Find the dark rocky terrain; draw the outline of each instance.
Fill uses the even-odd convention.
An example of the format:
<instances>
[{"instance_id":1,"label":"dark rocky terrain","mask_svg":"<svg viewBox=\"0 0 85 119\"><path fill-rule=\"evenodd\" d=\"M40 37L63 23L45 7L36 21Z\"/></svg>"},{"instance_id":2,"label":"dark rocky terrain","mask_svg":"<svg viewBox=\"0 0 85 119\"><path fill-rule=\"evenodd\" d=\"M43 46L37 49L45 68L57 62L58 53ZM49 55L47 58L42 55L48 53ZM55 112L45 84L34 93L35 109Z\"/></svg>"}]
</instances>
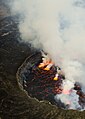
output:
<instances>
[{"instance_id":1,"label":"dark rocky terrain","mask_svg":"<svg viewBox=\"0 0 85 119\"><path fill-rule=\"evenodd\" d=\"M40 102L37 100L29 97L26 92L21 89L18 83L18 78L17 80L16 74L18 69L22 64L26 58L30 56L31 54L35 52L35 50L34 49L30 47L30 45L19 42L20 40L19 34L17 26L18 22L19 21L14 19L16 18L11 16L10 15L8 11L10 11L3 5L3 1L5 0L0 0L0 40L0 119L85 119L85 111L79 112L80 111L68 110L64 110L56 107L50 104L48 103L50 102L44 101Z\"/></svg>"}]
</instances>

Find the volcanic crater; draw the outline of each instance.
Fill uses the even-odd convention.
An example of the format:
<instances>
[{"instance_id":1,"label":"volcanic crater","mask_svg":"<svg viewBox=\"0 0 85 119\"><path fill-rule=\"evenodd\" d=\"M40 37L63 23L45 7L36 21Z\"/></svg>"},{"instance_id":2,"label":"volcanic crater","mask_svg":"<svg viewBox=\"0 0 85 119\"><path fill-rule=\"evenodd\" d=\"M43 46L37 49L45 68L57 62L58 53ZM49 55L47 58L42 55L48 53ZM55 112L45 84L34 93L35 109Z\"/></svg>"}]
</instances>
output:
<instances>
[{"instance_id":1,"label":"volcanic crater","mask_svg":"<svg viewBox=\"0 0 85 119\"><path fill-rule=\"evenodd\" d=\"M22 85L23 89L27 91L28 95L34 98L36 98L40 101L45 100L49 101L52 104L64 109L69 109L70 104L67 103L67 104L62 103L60 99L55 100L55 96L61 94L63 90L62 87L63 80L65 80L65 78L64 74L60 74L58 75L58 79L55 80L54 78L57 72L57 68L59 68L61 70L57 65L56 67L54 63L51 68L49 70L45 70L47 65L45 66L43 67L45 68L39 67L39 64L43 62L42 59L43 57L41 52L39 51L38 51L36 52L26 59L24 62L19 68L17 72L17 76L19 80L19 83ZM76 93L79 97L79 106L80 104L83 110L85 106L85 95L82 91L80 84L77 81L74 86L74 91L75 89ZM82 109L77 109L80 110Z\"/></svg>"}]
</instances>

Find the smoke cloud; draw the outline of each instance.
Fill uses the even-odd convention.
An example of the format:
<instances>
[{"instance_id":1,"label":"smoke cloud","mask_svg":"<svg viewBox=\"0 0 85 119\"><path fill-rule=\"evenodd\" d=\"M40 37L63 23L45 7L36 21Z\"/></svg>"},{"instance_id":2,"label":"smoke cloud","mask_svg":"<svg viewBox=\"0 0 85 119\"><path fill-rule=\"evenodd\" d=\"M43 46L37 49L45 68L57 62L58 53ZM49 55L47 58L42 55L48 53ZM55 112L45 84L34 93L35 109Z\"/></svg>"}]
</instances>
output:
<instances>
[{"instance_id":1,"label":"smoke cloud","mask_svg":"<svg viewBox=\"0 0 85 119\"><path fill-rule=\"evenodd\" d=\"M36 0L15 0L12 2L10 2L11 10L12 10L12 14L20 14L23 16L20 21L19 28L23 41L31 43L34 47L43 49L44 51L48 53L55 63L55 64L60 66L64 72L66 77L66 81L64 82L63 83L63 88L70 88L69 91L72 87L73 88L75 82L79 82L81 85L83 89L84 92L85 90L85 84L84 80L85 75L84 70L85 72L85 1L83 0ZM64 97L64 95L57 97L60 98L62 102L65 102L65 99L60 97ZM73 92L73 96L75 94L77 93ZM68 101L71 96L69 96L68 99ZM74 106L72 103L72 107L74 108ZM78 97L75 98L78 100ZM69 84L68 82L69 79Z\"/></svg>"}]
</instances>

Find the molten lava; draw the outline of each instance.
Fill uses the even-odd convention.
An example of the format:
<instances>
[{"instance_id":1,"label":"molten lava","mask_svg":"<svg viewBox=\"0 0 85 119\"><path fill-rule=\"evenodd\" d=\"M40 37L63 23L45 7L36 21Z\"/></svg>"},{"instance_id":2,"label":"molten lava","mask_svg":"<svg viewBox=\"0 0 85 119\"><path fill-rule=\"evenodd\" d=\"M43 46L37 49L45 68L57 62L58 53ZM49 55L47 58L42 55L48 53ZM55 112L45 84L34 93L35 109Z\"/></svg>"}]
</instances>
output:
<instances>
[{"instance_id":1,"label":"molten lava","mask_svg":"<svg viewBox=\"0 0 85 119\"><path fill-rule=\"evenodd\" d=\"M51 59L47 58L42 58L41 56L40 60L38 59L39 62L34 63L35 59L31 60L30 58L31 65L30 66L28 61L28 63L29 67L24 68L23 73L21 74L23 78L23 86L26 91L27 89L28 94L33 97L35 97L40 100L45 99L45 100L49 100L52 104L56 104L57 103L57 105L64 108L65 108L65 106L63 107L62 102L58 102L60 101L57 99L58 101L56 102L55 98L53 98L57 95L58 97L58 95L62 96L61 94L65 95L66 97L66 98L70 96L71 96L71 91L66 88L64 89L62 85L65 80L65 78L64 74L61 69L57 66L55 66ZM80 96L79 97L79 104L83 107L81 108L85 107L85 96L81 89L81 88L77 83L76 85L75 83L73 91L74 90L76 91L76 95ZM71 102L68 100L67 99L65 104L67 104L69 107L72 102ZM67 87L69 86L67 85L66 85ZM32 62L33 60L33 64ZM75 104L75 101L74 102Z\"/></svg>"},{"instance_id":2,"label":"molten lava","mask_svg":"<svg viewBox=\"0 0 85 119\"><path fill-rule=\"evenodd\" d=\"M44 70L48 70L46 71L50 70L50 68L55 64L50 60L46 60L45 58L43 58L43 61L44 62L40 63L38 67L43 69Z\"/></svg>"},{"instance_id":3,"label":"molten lava","mask_svg":"<svg viewBox=\"0 0 85 119\"><path fill-rule=\"evenodd\" d=\"M57 73L53 80L58 80L59 73L58 75Z\"/></svg>"},{"instance_id":4,"label":"molten lava","mask_svg":"<svg viewBox=\"0 0 85 119\"><path fill-rule=\"evenodd\" d=\"M42 60L42 63L39 64L38 67L44 70L49 71L54 64L51 59L42 58L43 62ZM57 67L57 72L54 78L52 79L56 81L57 81L60 73L61 73L60 69L59 71ZM59 74L58 75L58 73L59 73Z\"/></svg>"}]
</instances>

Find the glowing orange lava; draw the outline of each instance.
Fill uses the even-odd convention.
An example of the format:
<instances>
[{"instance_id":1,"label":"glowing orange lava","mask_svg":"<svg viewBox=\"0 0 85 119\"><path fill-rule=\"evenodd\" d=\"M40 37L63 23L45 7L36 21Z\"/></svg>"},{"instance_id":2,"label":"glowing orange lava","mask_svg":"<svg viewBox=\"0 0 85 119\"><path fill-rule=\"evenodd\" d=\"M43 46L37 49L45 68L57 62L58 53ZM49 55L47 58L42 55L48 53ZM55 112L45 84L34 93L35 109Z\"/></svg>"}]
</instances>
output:
<instances>
[{"instance_id":1,"label":"glowing orange lava","mask_svg":"<svg viewBox=\"0 0 85 119\"><path fill-rule=\"evenodd\" d=\"M50 60L46 60L44 59L42 63L40 63L38 67L40 68L44 68L42 69L45 70L49 71L51 67L52 67L54 63Z\"/></svg>"},{"instance_id":2,"label":"glowing orange lava","mask_svg":"<svg viewBox=\"0 0 85 119\"><path fill-rule=\"evenodd\" d=\"M41 59L44 61L38 65L38 67L44 70L49 71L54 64L51 59L42 58L44 59ZM58 76L59 76L58 72L57 72L54 78L52 79L56 81L58 80ZM60 71L59 72L60 74Z\"/></svg>"},{"instance_id":3,"label":"glowing orange lava","mask_svg":"<svg viewBox=\"0 0 85 119\"><path fill-rule=\"evenodd\" d=\"M42 64L41 62L38 66L38 68L48 71L49 71L54 64L54 63L50 58L45 56L46 57L42 58ZM59 79L59 75L62 75L63 74L61 70L60 70L58 66L57 65L56 69L57 67L56 74L53 79L53 80L57 81Z\"/></svg>"},{"instance_id":4,"label":"glowing orange lava","mask_svg":"<svg viewBox=\"0 0 85 119\"><path fill-rule=\"evenodd\" d=\"M53 80L58 80L58 75L59 77L58 73L57 73Z\"/></svg>"}]
</instances>

